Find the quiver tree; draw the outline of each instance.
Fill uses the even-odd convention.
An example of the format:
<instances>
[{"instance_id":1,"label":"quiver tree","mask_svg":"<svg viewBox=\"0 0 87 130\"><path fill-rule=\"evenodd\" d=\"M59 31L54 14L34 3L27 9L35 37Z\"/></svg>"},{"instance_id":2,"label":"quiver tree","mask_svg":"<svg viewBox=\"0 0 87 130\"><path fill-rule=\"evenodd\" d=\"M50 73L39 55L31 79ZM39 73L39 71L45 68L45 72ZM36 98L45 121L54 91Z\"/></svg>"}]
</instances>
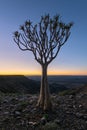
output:
<instances>
[{"instance_id":1,"label":"quiver tree","mask_svg":"<svg viewBox=\"0 0 87 130\"><path fill-rule=\"evenodd\" d=\"M70 35L70 32L71 26L74 24L70 23L66 24L62 22L59 15L55 16L52 18L51 19L49 15L44 15L46 16L42 16L40 21L39 24L33 25L31 21L30 20L25 22L24 25L20 26L20 31L18 32L17 30L14 34L14 40L15 42L22 51L30 51L32 52L34 56L36 61L41 65L42 69L41 86L40 90L40 94L38 102L38 106L39 106L46 110L47 109L51 109L52 104L51 103L50 94L48 85L47 74L47 68L48 66L56 57L57 56L60 49L65 43L68 39Z\"/></svg>"}]
</instances>

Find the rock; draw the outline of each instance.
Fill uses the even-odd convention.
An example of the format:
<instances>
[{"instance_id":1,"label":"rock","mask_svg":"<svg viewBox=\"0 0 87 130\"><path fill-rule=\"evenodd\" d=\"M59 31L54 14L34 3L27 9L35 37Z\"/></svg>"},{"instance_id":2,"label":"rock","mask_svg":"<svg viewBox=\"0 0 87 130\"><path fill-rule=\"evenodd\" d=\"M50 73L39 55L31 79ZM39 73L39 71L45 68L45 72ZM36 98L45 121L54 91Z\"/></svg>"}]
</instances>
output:
<instances>
[{"instance_id":1,"label":"rock","mask_svg":"<svg viewBox=\"0 0 87 130\"><path fill-rule=\"evenodd\" d=\"M69 99L72 99L74 96L73 95L69 95Z\"/></svg>"},{"instance_id":2,"label":"rock","mask_svg":"<svg viewBox=\"0 0 87 130\"><path fill-rule=\"evenodd\" d=\"M77 111L76 115L78 118L82 118L83 116L83 114L78 112Z\"/></svg>"},{"instance_id":3,"label":"rock","mask_svg":"<svg viewBox=\"0 0 87 130\"><path fill-rule=\"evenodd\" d=\"M73 108L76 109L76 105L73 105Z\"/></svg>"},{"instance_id":4,"label":"rock","mask_svg":"<svg viewBox=\"0 0 87 130\"><path fill-rule=\"evenodd\" d=\"M69 104L68 105L67 104L68 108L72 108L73 106Z\"/></svg>"},{"instance_id":5,"label":"rock","mask_svg":"<svg viewBox=\"0 0 87 130\"><path fill-rule=\"evenodd\" d=\"M73 114L73 112L71 111L66 111L67 114Z\"/></svg>"},{"instance_id":6,"label":"rock","mask_svg":"<svg viewBox=\"0 0 87 130\"><path fill-rule=\"evenodd\" d=\"M38 122L28 122L28 125L32 127L33 128L37 127L39 124Z\"/></svg>"},{"instance_id":7,"label":"rock","mask_svg":"<svg viewBox=\"0 0 87 130\"><path fill-rule=\"evenodd\" d=\"M3 102L4 103L8 103L9 102L6 98Z\"/></svg>"},{"instance_id":8,"label":"rock","mask_svg":"<svg viewBox=\"0 0 87 130\"><path fill-rule=\"evenodd\" d=\"M83 117L83 118L87 120L87 115L86 113Z\"/></svg>"},{"instance_id":9,"label":"rock","mask_svg":"<svg viewBox=\"0 0 87 130\"><path fill-rule=\"evenodd\" d=\"M47 122L46 118L44 117L42 117L40 123L43 125L45 125Z\"/></svg>"},{"instance_id":10,"label":"rock","mask_svg":"<svg viewBox=\"0 0 87 130\"><path fill-rule=\"evenodd\" d=\"M61 123L61 120L60 119L56 119L55 121L54 119L54 123L59 124Z\"/></svg>"},{"instance_id":11,"label":"rock","mask_svg":"<svg viewBox=\"0 0 87 130\"><path fill-rule=\"evenodd\" d=\"M9 112L7 111L3 113L5 114L3 115L9 115Z\"/></svg>"},{"instance_id":12,"label":"rock","mask_svg":"<svg viewBox=\"0 0 87 130\"><path fill-rule=\"evenodd\" d=\"M84 107L80 104L79 107L80 108Z\"/></svg>"},{"instance_id":13,"label":"rock","mask_svg":"<svg viewBox=\"0 0 87 130\"><path fill-rule=\"evenodd\" d=\"M33 113L37 111L37 109L35 108L31 110L31 113Z\"/></svg>"},{"instance_id":14,"label":"rock","mask_svg":"<svg viewBox=\"0 0 87 130\"><path fill-rule=\"evenodd\" d=\"M20 116L22 114L18 111L15 111L15 116Z\"/></svg>"}]
</instances>

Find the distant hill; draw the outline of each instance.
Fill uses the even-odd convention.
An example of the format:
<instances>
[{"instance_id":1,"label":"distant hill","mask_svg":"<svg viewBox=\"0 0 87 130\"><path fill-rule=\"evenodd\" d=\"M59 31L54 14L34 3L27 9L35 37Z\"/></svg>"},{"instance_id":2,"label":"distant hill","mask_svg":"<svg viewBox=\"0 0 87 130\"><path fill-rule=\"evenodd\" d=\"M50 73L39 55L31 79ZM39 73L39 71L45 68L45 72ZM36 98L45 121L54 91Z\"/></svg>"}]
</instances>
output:
<instances>
[{"instance_id":1,"label":"distant hill","mask_svg":"<svg viewBox=\"0 0 87 130\"><path fill-rule=\"evenodd\" d=\"M11 75L12 76L0 76L0 91L6 93L35 93L37 88L38 90L39 88L39 83L35 81L29 79L24 76L20 76L19 74L19 76L15 76Z\"/></svg>"},{"instance_id":2,"label":"distant hill","mask_svg":"<svg viewBox=\"0 0 87 130\"><path fill-rule=\"evenodd\" d=\"M40 83L39 81L35 81L24 76L18 75L12 75L10 76L0 76L0 91L4 93L25 93L34 94L39 93L40 87ZM59 93L57 92L61 91L68 89L63 85L59 85L55 83L54 83L50 85L50 89L51 93Z\"/></svg>"}]
</instances>

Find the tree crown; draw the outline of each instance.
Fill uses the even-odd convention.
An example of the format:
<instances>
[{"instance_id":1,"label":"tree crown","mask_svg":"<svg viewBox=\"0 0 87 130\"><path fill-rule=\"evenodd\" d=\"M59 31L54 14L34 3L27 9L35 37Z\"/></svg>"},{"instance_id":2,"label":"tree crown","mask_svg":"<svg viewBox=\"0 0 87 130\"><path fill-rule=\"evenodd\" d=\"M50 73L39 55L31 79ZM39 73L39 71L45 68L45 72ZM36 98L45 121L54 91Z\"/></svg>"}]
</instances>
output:
<instances>
[{"instance_id":1,"label":"tree crown","mask_svg":"<svg viewBox=\"0 0 87 130\"><path fill-rule=\"evenodd\" d=\"M25 51L26 50L32 51L34 55L36 61L40 63L41 65L48 64L54 59L55 59L60 49L64 44L66 42L70 35L70 30L73 24L72 22L66 24L62 22L59 15L57 15L52 18L50 18L49 13L48 15L42 16L40 21L39 24L33 25L31 21L30 20L25 22L24 25L20 26L20 31L18 32L19 31L14 32L14 40L15 42L21 50Z\"/></svg>"}]
</instances>

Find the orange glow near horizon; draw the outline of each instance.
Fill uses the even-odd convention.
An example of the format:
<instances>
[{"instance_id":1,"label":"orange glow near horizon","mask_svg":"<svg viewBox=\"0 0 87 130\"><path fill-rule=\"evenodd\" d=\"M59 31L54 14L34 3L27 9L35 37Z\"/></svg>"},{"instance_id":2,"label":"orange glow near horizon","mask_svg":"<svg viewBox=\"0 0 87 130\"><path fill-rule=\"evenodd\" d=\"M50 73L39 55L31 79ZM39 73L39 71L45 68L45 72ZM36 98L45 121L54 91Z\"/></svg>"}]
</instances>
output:
<instances>
[{"instance_id":1,"label":"orange glow near horizon","mask_svg":"<svg viewBox=\"0 0 87 130\"><path fill-rule=\"evenodd\" d=\"M54 70L56 71L48 70L48 75L87 75L87 71L72 71L66 70L67 71L56 70L58 71ZM7 71L0 72L0 75L33 75L31 76L36 75L41 75L41 71L37 71L33 70L35 71L11 71L5 72Z\"/></svg>"},{"instance_id":2,"label":"orange glow near horizon","mask_svg":"<svg viewBox=\"0 0 87 130\"><path fill-rule=\"evenodd\" d=\"M55 72L49 72L48 75L87 75L87 71L86 73L79 71L57 71Z\"/></svg>"},{"instance_id":3,"label":"orange glow near horizon","mask_svg":"<svg viewBox=\"0 0 87 130\"><path fill-rule=\"evenodd\" d=\"M20 71L16 72L13 71L9 72L0 72L0 75L41 75L41 73L36 71L37 72L30 72Z\"/></svg>"}]
</instances>

